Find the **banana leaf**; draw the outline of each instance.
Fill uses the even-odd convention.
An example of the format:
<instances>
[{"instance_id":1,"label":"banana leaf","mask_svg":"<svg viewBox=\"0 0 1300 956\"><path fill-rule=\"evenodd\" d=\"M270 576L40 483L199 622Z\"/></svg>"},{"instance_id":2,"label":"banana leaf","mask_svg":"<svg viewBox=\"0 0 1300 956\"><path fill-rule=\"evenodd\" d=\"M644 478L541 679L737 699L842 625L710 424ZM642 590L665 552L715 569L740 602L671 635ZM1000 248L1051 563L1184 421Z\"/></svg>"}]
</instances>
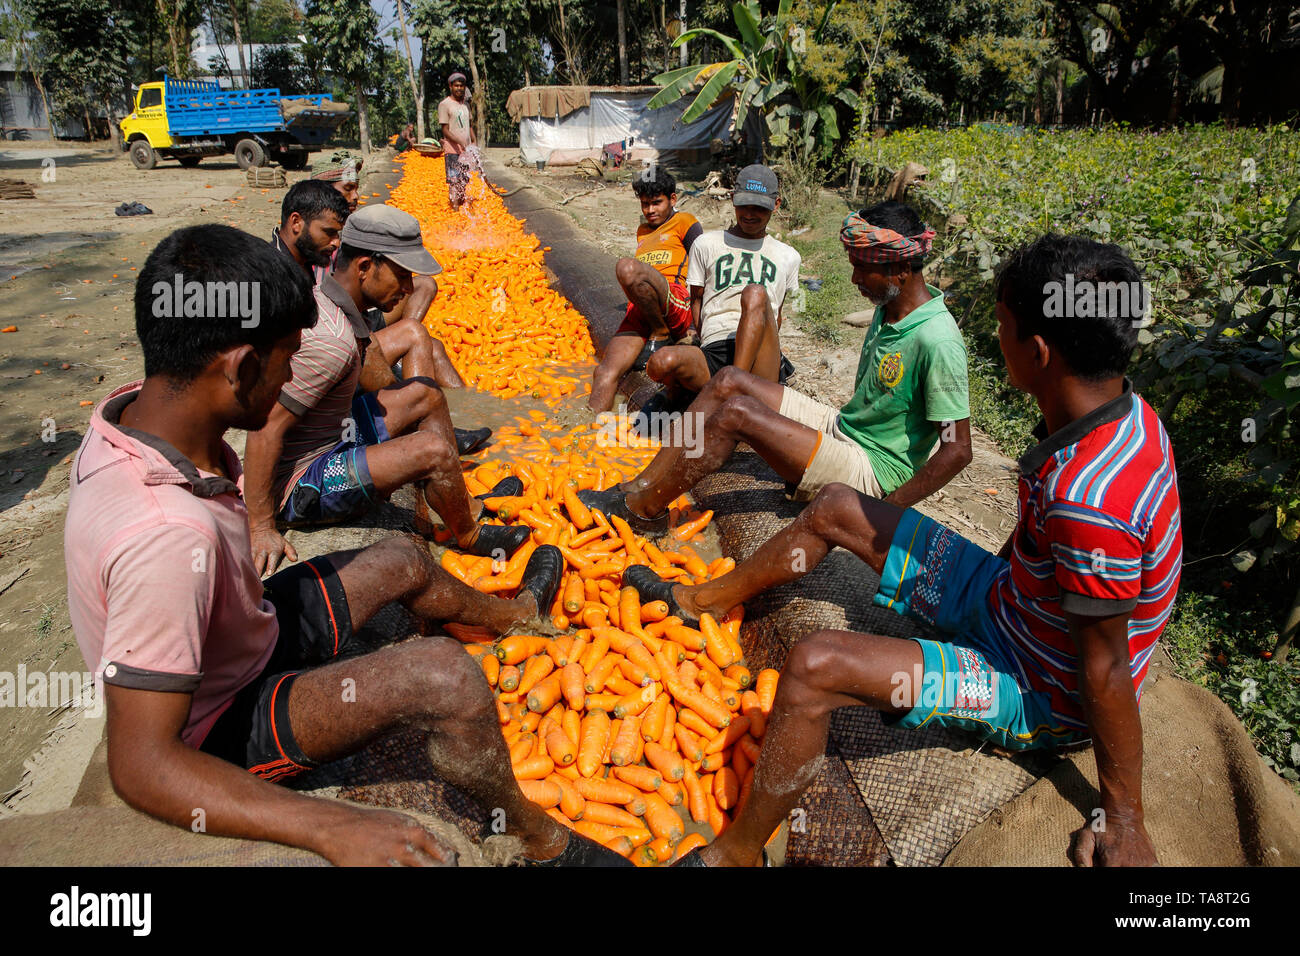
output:
<instances>
[{"instance_id":1,"label":"banana leaf","mask_svg":"<svg viewBox=\"0 0 1300 956\"><path fill-rule=\"evenodd\" d=\"M757 11L757 5L738 2L733 5L733 16L739 31L741 39L753 50L759 49L763 44L763 39L760 29L760 16Z\"/></svg>"},{"instance_id":2,"label":"banana leaf","mask_svg":"<svg viewBox=\"0 0 1300 956\"><path fill-rule=\"evenodd\" d=\"M710 28L693 28L682 33L674 41L672 46L676 47L688 42L694 38L702 36L711 38L722 44L734 59L744 59L746 54L743 48L735 39Z\"/></svg>"},{"instance_id":3,"label":"banana leaf","mask_svg":"<svg viewBox=\"0 0 1300 956\"><path fill-rule=\"evenodd\" d=\"M692 65L662 73L653 78L654 82L661 85L661 90L648 102L648 108L657 109L677 101L694 87L696 78L707 66ZM721 64L712 64L713 67Z\"/></svg>"},{"instance_id":4,"label":"banana leaf","mask_svg":"<svg viewBox=\"0 0 1300 956\"><path fill-rule=\"evenodd\" d=\"M713 75L703 87L682 116L682 122L688 124L700 118L714 102L738 71L741 64L737 61L732 61L726 64Z\"/></svg>"}]
</instances>

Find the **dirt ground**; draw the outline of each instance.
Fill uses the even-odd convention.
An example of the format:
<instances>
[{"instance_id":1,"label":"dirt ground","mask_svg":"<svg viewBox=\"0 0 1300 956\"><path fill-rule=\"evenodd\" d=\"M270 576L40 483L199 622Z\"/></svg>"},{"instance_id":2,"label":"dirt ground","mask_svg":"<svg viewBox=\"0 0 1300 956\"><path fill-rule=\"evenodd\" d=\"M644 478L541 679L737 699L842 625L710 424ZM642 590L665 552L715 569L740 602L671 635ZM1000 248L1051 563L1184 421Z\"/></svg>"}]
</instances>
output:
<instances>
[{"instance_id":1,"label":"dirt ground","mask_svg":"<svg viewBox=\"0 0 1300 956\"><path fill-rule=\"evenodd\" d=\"M159 239L181 225L227 223L260 236L271 235L284 190L251 188L232 159L207 160L192 170L167 162L145 173L110 148L80 144L5 143L0 152L0 176L23 179L36 185L36 199L0 201L0 327L17 326L17 331L0 335L0 671L85 671L68 618L62 536L71 457L83 437L93 404L109 391L144 375L133 327L132 301L136 271ZM102 718L80 708L56 708L0 707L0 815L66 807L102 731ZM975 462L923 509L989 547L998 547L1014 523L1014 466L977 434ZM593 185L558 170L521 171L531 186L562 207L594 245L616 256L632 249L640 209L627 185ZM842 364L857 355L864 332L850 327L845 344L832 356L789 323L783 330L784 349L800 371L790 384L822 401L838 405L848 398L852 383ZM381 532L382 519L370 526L289 533L302 557L367 543ZM363 171L362 195L383 197L399 172L382 152ZM692 195L679 204L712 229L731 223L729 203ZM454 399L451 407L492 425L524 411L525 406L490 409L469 395ZM145 203L153 215L117 218L113 208L132 200ZM493 161L506 163L513 150L491 150ZM231 444L242 454L243 435L231 435ZM290 185L307 174L288 173Z\"/></svg>"}]
</instances>

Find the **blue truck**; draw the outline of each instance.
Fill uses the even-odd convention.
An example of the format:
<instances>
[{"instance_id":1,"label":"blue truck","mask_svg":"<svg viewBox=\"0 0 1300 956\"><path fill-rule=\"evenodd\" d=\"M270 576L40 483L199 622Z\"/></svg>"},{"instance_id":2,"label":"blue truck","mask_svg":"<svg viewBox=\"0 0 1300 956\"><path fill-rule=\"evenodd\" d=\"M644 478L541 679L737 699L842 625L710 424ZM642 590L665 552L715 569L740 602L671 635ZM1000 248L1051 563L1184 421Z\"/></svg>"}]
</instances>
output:
<instances>
[{"instance_id":1,"label":"blue truck","mask_svg":"<svg viewBox=\"0 0 1300 956\"><path fill-rule=\"evenodd\" d=\"M305 169L311 152L319 151L338 126L352 114L343 103L335 103L327 93L284 99L277 88L223 90L215 80L179 80L168 77L139 86L133 112L121 121L122 146L137 169L152 170L160 159L177 159L182 166L195 167L204 156L233 154L242 169L276 162L288 169Z\"/></svg>"}]
</instances>

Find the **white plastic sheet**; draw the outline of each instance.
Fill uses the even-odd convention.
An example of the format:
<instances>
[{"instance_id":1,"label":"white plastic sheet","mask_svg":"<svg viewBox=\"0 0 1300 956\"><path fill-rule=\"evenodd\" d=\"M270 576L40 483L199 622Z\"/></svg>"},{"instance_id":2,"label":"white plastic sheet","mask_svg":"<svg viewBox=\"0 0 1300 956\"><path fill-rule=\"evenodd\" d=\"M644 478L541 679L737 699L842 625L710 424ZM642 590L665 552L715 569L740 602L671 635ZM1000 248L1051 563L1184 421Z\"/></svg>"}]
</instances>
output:
<instances>
[{"instance_id":1,"label":"white plastic sheet","mask_svg":"<svg viewBox=\"0 0 1300 956\"><path fill-rule=\"evenodd\" d=\"M558 119L537 117L523 119L520 123L520 150L523 161L530 164L540 161L570 164L586 157L599 158L603 145L633 138L636 155L650 150L657 154L684 149L707 149L713 138L726 139L730 127L732 103L726 99L689 126L681 123L681 115L691 100L689 96L660 110L646 108L653 94L620 94L592 92L590 105Z\"/></svg>"}]
</instances>

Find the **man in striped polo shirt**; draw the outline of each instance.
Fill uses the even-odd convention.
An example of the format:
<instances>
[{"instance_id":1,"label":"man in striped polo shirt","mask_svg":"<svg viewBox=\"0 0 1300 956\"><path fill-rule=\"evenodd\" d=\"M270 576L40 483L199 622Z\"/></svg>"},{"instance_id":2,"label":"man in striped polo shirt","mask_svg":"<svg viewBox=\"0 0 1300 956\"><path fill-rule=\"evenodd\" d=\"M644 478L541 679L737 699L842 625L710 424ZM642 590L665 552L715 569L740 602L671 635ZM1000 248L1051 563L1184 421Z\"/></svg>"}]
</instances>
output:
<instances>
[{"instance_id":1,"label":"man in striped polo shirt","mask_svg":"<svg viewBox=\"0 0 1300 956\"><path fill-rule=\"evenodd\" d=\"M816 632L801 639L787 658L749 799L733 826L689 863L755 865L765 841L812 781L826 745L831 712L841 706L867 705L882 712L885 722L908 728L935 724L966 730L1008 749L1054 747L1091 739L1097 757L1104 828L1080 830L1073 855L1078 865L1154 865L1156 854L1145 829L1141 796L1142 736L1138 703L1151 653L1173 607L1181 564L1179 494L1170 442L1157 416L1124 376L1146 308L1146 291L1138 270L1119 246L1050 234L1010 255L996 280L999 339L1011 384L1033 395L1043 415L1035 446L1020 458L1019 520L1001 553L992 555L933 520L835 484L825 488L796 520L732 573L696 590L701 611L721 612L765 589L798 578L837 545L856 553L881 575L874 601L943 631L941 640L910 640L841 631Z\"/></svg>"}]
</instances>

